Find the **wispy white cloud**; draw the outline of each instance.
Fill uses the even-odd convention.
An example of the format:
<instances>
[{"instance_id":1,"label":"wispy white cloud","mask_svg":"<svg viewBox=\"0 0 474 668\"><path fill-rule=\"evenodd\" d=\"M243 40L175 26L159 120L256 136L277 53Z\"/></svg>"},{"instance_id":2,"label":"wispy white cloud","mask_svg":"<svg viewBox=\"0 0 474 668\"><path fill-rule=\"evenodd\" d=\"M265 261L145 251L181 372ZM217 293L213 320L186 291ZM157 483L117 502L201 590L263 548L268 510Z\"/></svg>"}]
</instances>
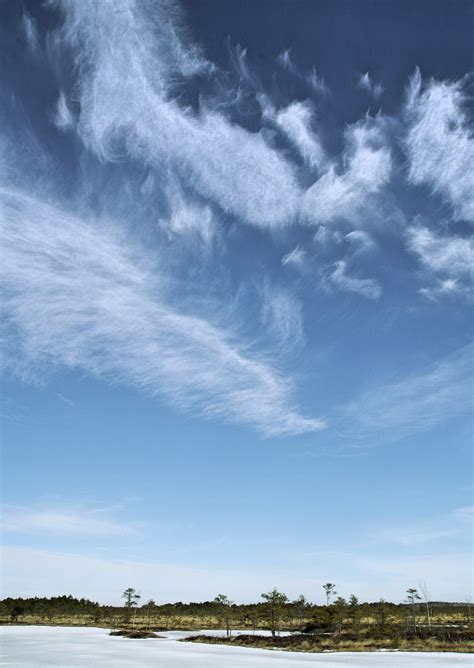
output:
<instances>
[{"instance_id":1,"label":"wispy white cloud","mask_svg":"<svg viewBox=\"0 0 474 668\"><path fill-rule=\"evenodd\" d=\"M202 249L210 250L218 234L219 224L210 206L185 194L177 179L169 175L166 185L166 191L169 202L169 215L160 221L162 227L167 235L178 237L185 243L193 243L198 240Z\"/></svg>"},{"instance_id":2,"label":"wispy white cloud","mask_svg":"<svg viewBox=\"0 0 474 668\"><path fill-rule=\"evenodd\" d=\"M384 195L393 171L391 144L387 129L392 121L384 116L368 117L349 127L345 134L345 148L340 160L329 161L314 126L313 111L309 103L294 102L278 112L265 97L264 113L295 147L310 168L329 168L306 192L298 179L297 168L284 152L275 147L265 132L248 132L202 101L199 112L181 107L174 96L176 78L212 71L213 67L184 35L178 10L168 3L159 4L145 14L135 0L126 0L123 12L117 13L110 2L96 3L88 1L62 2L66 25L56 34L56 52L65 42L73 48L78 63L80 108L77 130L83 142L103 160L115 160L125 152L140 165L159 170L165 163L212 207L217 207L241 221L262 227L275 227L300 221L319 224L340 219L358 223L377 212L377 198ZM430 103L414 79L405 116L410 123L407 144L410 161L410 178L418 184L430 172L422 155L418 161L416 147L425 145L423 137L431 123L423 121ZM469 174L466 164L467 131L458 124L458 131L449 134L450 152L460 154L454 143L462 149L463 174ZM71 126L70 105L62 93L58 101L57 122L63 128ZM241 77L253 88L257 86L245 62L245 50L237 49L236 56ZM296 72L288 50L279 56L279 63L289 71ZM367 73L361 77L361 85L376 93L377 87ZM422 176L416 164L425 166L426 174Z\"/></svg>"},{"instance_id":3,"label":"wispy white cloud","mask_svg":"<svg viewBox=\"0 0 474 668\"><path fill-rule=\"evenodd\" d=\"M284 49L277 57L277 61L280 66L288 71L292 73L296 73L297 69L293 63L290 53L290 49Z\"/></svg>"},{"instance_id":4,"label":"wispy white cloud","mask_svg":"<svg viewBox=\"0 0 474 668\"><path fill-rule=\"evenodd\" d=\"M171 97L174 74L189 76L209 66L196 50L184 45L180 38L174 14L169 3L155 4L145 16L135 0L126 0L122 11L116 12L115 3L107 1L99 3L82 1L61 2L66 19L56 41L69 43L77 55L81 109L78 125L78 133L85 145L103 160L114 160L125 150L131 158L143 165L158 169L164 164L171 164L176 172L197 192L223 210L245 222L264 227L287 223L295 214L300 192L293 168L282 155L267 144L262 134L249 132L240 126L232 124L222 115L203 106L199 114L182 108Z\"/></svg>"},{"instance_id":5,"label":"wispy white cloud","mask_svg":"<svg viewBox=\"0 0 474 668\"><path fill-rule=\"evenodd\" d=\"M416 255L427 272L430 278L434 277L434 284L426 288L422 288L420 292L431 299L462 293L468 293L472 291L472 278L474 267L474 238L438 234L425 227L415 226L407 229L407 237L408 249Z\"/></svg>"},{"instance_id":6,"label":"wispy white cloud","mask_svg":"<svg viewBox=\"0 0 474 668\"><path fill-rule=\"evenodd\" d=\"M473 527L474 513L474 506L464 506L447 513L420 521L414 521L407 523L382 527L376 533L376 539L406 546L413 546L440 541L445 544L447 540L470 539Z\"/></svg>"},{"instance_id":7,"label":"wispy white cloud","mask_svg":"<svg viewBox=\"0 0 474 668\"><path fill-rule=\"evenodd\" d=\"M313 68L305 77L305 78L311 89L318 93L322 95L329 95L329 89L325 81L324 77L319 76L315 68Z\"/></svg>"},{"instance_id":8,"label":"wispy white cloud","mask_svg":"<svg viewBox=\"0 0 474 668\"><path fill-rule=\"evenodd\" d=\"M368 92L370 96L376 99L380 98L382 94L384 89L382 83L378 82L377 84L370 76L368 71L360 76L358 83L359 88Z\"/></svg>"},{"instance_id":9,"label":"wispy white cloud","mask_svg":"<svg viewBox=\"0 0 474 668\"><path fill-rule=\"evenodd\" d=\"M345 235L345 239L354 247L354 253L361 253L373 250L375 246L374 242L372 238L366 231L362 230L354 230L349 233Z\"/></svg>"},{"instance_id":10,"label":"wispy white cloud","mask_svg":"<svg viewBox=\"0 0 474 668\"><path fill-rule=\"evenodd\" d=\"M14 533L30 535L49 535L83 537L92 537L103 536L104 538L137 535L140 530L138 525L126 522L117 518L110 508L83 504L72 504L59 501L46 503L43 502L27 506L4 504L2 508L1 528L4 533Z\"/></svg>"},{"instance_id":11,"label":"wispy white cloud","mask_svg":"<svg viewBox=\"0 0 474 668\"><path fill-rule=\"evenodd\" d=\"M325 82L324 77L318 75L317 71L314 67L311 71L307 73L301 72L292 60L290 49L286 49L279 54L276 60L279 65L290 74L306 83L312 91L324 96L329 94L329 89Z\"/></svg>"},{"instance_id":12,"label":"wispy white cloud","mask_svg":"<svg viewBox=\"0 0 474 668\"><path fill-rule=\"evenodd\" d=\"M371 556L356 558L357 566L368 574L370 579L383 581L383 591L392 591L399 589L399 600L404 600L406 591L410 586L418 588L420 581L427 581L432 597L436 600L463 600L472 590L472 559L468 551L446 553L413 555L402 557L393 555L386 557Z\"/></svg>"},{"instance_id":13,"label":"wispy white cloud","mask_svg":"<svg viewBox=\"0 0 474 668\"><path fill-rule=\"evenodd\" d=\"M301 266L304 262L306 255L306 251L297 245L294 249L289 252L282 257L281 262L282 266L290 265Z\"/></svg>"},{"instance_id":14,"label":"wispy white cloud","mask_svg":"<svg viewBox=\"0 0 474 668\"><path fill-rule=\"evenodd\" d=\"M262 320L265 328L275 340L280 347L286 351L293 351L301 347L304 340L304 331L302 305L300 301L287 289L281 286L272 285L267 282L263 286Z\"/></svg>"},{"instance_id":15,"label":"wispy white cloud","mask_svg":"<svg viewBox=\"0 0 474 668\"><path fill-rule=\"evenodd\" d=\"M336 228L332 226L328 225L319 225L315 234L313 238L314 243L319 246L324 247L331 245L338 245L343 241L343 236L340 231Z\"/></svg>"},{"instance_id":16,"label":"wispy white cloud","mask_svg":"<svg viewBox=\"0 0 474 668\"><path fill-rule=\"evenodd\" d=\"M309 577L305 578L298 574L286 575L268 570L258 573L235 569L199 568L155 561L117 559L8 546L4 551L3 565L5 570L2 586L4 596L49 596L69 592L73 595L82 596L108 603L119 604L124 582L133 582L135 587L160 602L181 600L185 601L206 600L222 591L228 592L232 599L241 602L254 600L259 597L261 591L271 589L278 577L279 586L294 598L302 591L314 591L318 583Z\"/></svg>"},{"instance_id":17,"label":"wispy white cloud","mask_svg":"<svg viewBox=\"0 0 474 668\"><path fill-rule=\"evenodd\" d=\"M408 240L408 246L411 251L417 254L424 265L433 271L452 275L456 277L464 277L472 273L474 265L474 239L450 236L444 236L438 235L425 227L415 227L407 230Z\"/></svg>"},{"instance_id":18,"label":"wispy white cloud","mask_svg":"<svg viewBox=\"0 0 474 668\"><path fill-rule=\"evenodd\" d=\"M440 280L436 278L434 283L428 287L419 288L419 293L431 301L436 302L447 297L453 297L465 294L465 287L456 280L449 278Z\"/></svg>"},{"instance_id":19,"label":"wispy white cloud","mask_svg":"<svg viewBox=\"0 0 474 668\"><path fill-rule=\"evenodd\" d=\"M293 401L293 383L261 360L242 343L237 342L226 329L217 327L201 317L180 313L165 292L159 271L144 257L139 261L130 249L125 250L110 231L95 228L59 209L15 191L3 190L2 195L2 281L4 289L4 315L12 348L6 351L6 364L17 373L40 375L45 371L63 367L81 369L102 378L131 385L153 395L160 395L178 407L206 417L250 425L266 435L296 434L321 428L325 423L316 419L306 419L298 413Z\"/></svg>"},{"instance_id":20,"label":"wispy white cloud","mask_svg":"<svg viewBox=\"0 0 474 668\"><path fill-rule=\"evenodd\" d=\"M316 568L323 578L325 574L338 584L338 592L344 595L354 592L358 595L369 590L376 601L382 595L396 601L403 600L408 586L417 587L420 582L426 581L435 600L463 600L472 588L472 568L470 555L473 506L460 507L443 513L422 517L416 505L411 508L408 518L401 522L388 522L380 526L361 517L341 539L338 543L305 545L293 551L293 560L302 572Z\"/></svg>"},{"instance_id":21,"label":"wispy white cloud","mask_svg":"<svg viewBox=\"0 0 474 668\"><path fill-rule=\"evenodd\" d=\"M66 396L61 393L56 393L57 398L63 403L68 406L72 408L75 404L73 400Z\"/></svg>"},{"instance_id":22,"label":"wispy white cloud","mask_svg":"<svg viewBox=\"0 0 474 668\"><path fill-rule=\"evenodd\" d=\"M265 113L267 118L271 118L279 129L285 134L301 155L310 168L318 169L322 167L326 161L325 153L319 138L312 127L314 121L311 106L307 103L296 102L277 112L268 106L264 107Z\"/></svg>"},{"instance_id":23,"label":"wispy white cloud","mask_svg":"<svg viewBox=\"0 0 474 668\"><path fill-rule=\"evenodd\" d=\"M423 90L421 75L418 69L410 81L406 109L406 116L409 126L405 146L408 162L408 177L413 184L429 186L435 192L442 196L451 206L455 219L474 221L474 144L465 111L466 96L463 90L463 81L445 82L430 81Z\"/></svg>"},{"instance_id":24,"label":"wispy white cloud","mask_svg":"<svg viewBox=\"0 0 474 668\"><path fill-rule=\"evenodd\" d=\"M368 299L375 300L379 299L382 293L382 289L380 285L375 279L369 278L357 278L347 273L347 264L343 259L335 263L335 267L325 275L324 284L328 287L332 287L342 291L356 293Z\"/></svg>"},{"instance_id":25,"label":"wispy white cloud","mask_svg":"<svg viewBox=\"0 0 474 668\"><path fill-rule=\"evenodd\" d=\"M243 82L248 88L254 92L262 89L262 85L256 73L255 69L250 66L248 58L248 51L239 44L233 47L230 42L230 37L227 40L227 45L231 61L235 70L239 76L241 84ZM239 89L233 93L235 101L242 94L240 86Z\"/></svg>"},{"instance_id":26,"label":"wispy white cloud","mask_svg":"<svg viewBox=\"0 0 474 668\"><path fill-rule=\"evenodd\" d=\"M56 126L59 130L66 131L73 129L75 124L74 121L73 116L69 108L65 93L61 90L57 103L56 108L56 112L54 116L54 122Z\"/></svg>"},{"instance_id":27,"label":"wispy white cloud","mask_svg":"<svg viewBox=\"0 0 474 668\"><path fill-rule=\"evenodd\" d=\"M29 13L25 11L22 16L21 21L23 32L26 42L28 49L33 53L37 52L39 45L38 31L36 21Z\"/></svg>"},{"instance_id":28,"label":"wispy white cloud","mask_svg":"<svg viewBox=\"0 0 474 668\"><path fill-rule=\"evenodd\" d=\"M450 418L469 414L472 409L472 380L474 357L474 346L470 344L460 349L422 370L376 386L361 393L345 407L342 417L351 438L359 437L367 439L373 437L380 438L380 434L384 432L384 439L395 440L426 430Z\"/></svg>"},{"instance_id":29,"label":"wispy white cloud","mask_svg":"<svg viewBox=\"0 0 474 668\"><path fill-rule=\"evenodd\" d=\"M391 153L386 136L386 121L381 115L374 118L368 117L348 128L345 133L345 151L343 157L345 168L340 174L334 165L309 188L304 197L302 208L302 215L305 220L313 224L327 223L339 219L349 220L357 224L362 214L374 208L375 198L389 183L392 172L392 162Z\"/></svg>"}]
</instances>

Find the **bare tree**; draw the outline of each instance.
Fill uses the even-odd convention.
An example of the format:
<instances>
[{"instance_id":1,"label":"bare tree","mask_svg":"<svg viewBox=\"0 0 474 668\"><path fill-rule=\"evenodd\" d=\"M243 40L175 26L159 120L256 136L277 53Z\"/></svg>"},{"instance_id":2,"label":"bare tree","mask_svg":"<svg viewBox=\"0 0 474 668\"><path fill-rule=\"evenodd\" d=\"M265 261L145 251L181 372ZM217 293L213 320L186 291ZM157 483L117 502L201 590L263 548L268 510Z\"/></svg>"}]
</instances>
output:
<instances>
[{"instance_id":1,"label":"bare tree","mask_svg":"<svg viewBox=\"0 0 474 668\"><path fill-rule=\"evenodd\" d=\"M417 603L422 599L418 593L417 589L413 588L409 588L407 591L407 602L411 605L412 621L414 630L416 633L416 613Z\"/></svg>"},{"instance_id":2,"label":"bare tree","mask_svg":"<svg viewBox=\"0 0 474 668\"><path fill-rule=\"evenodd\" d=\"M472 609L472 598L469 596L465 598L465 599L467 606L466 613L467 623L471 625L472 615L471 613Z\"/></svg>"},{"instance_id":3,"label":"bare tree","mask_svg":"<svg viewBox=\"0 0 474 668\"><path fill-rule=\"evenodd\" d=\"M425 581L421 581L419 584L419 588L421 592L423 601L424 601L426 609L427 623L429 629L431 629L431 608L430 593L428 589Z\"/></svg>"}]
</instances>

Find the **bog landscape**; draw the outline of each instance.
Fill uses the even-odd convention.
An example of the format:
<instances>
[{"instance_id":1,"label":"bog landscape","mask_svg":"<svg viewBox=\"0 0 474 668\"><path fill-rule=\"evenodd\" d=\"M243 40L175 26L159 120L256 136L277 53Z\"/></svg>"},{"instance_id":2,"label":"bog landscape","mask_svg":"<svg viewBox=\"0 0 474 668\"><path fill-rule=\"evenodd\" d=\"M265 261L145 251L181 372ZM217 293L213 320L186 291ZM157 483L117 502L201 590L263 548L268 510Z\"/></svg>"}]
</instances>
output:
<instances>
[{"instance_id":1,"label":"bog landscape","mask_svg":"<svg viewBox=\"0 0 474 668\"><path fill-rule=\"evenodd\" d=\"M347 652L363 652L377 650L447 652L472 652L474 648L472 604L432 602L412 588L407 591L407 602L398 605L381 600L376 603L361 603L353 594L348 601L338 595L332 582L324 585L326 605L313 605L301 594L294 602L276 588L263 594L256 604L236 605L224 595L219 595L212 601L200 603L178 603L158 605L152 600L142 603L141 596L132 588L127 588L122 595L124 607L108 606L70 596L26 599L6 599L0 603L0 623L12 625L33 625L104 628L109 630L109 636L136 639L166 638L169 633L180 632L181 640L188 642L306 652L342 651Z\"/></svg>"},{"instance_id":2,"label":"bog landscape","mask_svg":"<svg viewBox=\"0 0 474 668\"><path fill-rule=\"evenodd\" d=\"M0 3L0 215L2 510L1 523L0 664L34 668L283 666L440 668L472 665L474 638L472 597L474 353L473 284L474 250L473 0L8 0Z\"/></svg>"}]
</instances>

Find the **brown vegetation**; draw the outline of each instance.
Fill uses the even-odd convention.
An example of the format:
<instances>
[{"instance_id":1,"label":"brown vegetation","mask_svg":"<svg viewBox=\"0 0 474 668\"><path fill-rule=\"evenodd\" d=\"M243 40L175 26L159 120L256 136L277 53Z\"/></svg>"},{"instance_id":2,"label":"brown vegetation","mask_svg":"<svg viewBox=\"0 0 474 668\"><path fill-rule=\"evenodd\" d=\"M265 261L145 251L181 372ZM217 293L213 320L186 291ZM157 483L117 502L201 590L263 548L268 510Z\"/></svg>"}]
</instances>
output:
<instances>
[{"instance_id":1,"label":"brown vegetation","mask_svg":"<svg viewBox=\"0 0 474 668\"><path fill-rule=\"evenodd\" d=\"M370 638L360 639L348 636L344 637L319 637L315 635L297 634L276 637L256 635L241 634L229 639L215 636L192 636L184 640L188 642L218 644L227 644L235 646L253 647L265 649L273 649L304 652L325 652L332 651L363 652L380 650L395 651L455 652L474 653L474 640L454 638L448 641L430 637L394 638L376 639Z\"/></svg>"},{"instance_id":2,"label":"brown vegetation","mask_svg":"<svg viewBox=\"0 0 474 668\"><path fill-rule=\"evenodd\" d=\"M122 629L120 630L112 631L108 634L111 636L116 636L128 638L133 639L162 638L164 636L160 636L153 632L145 630L131 629Z\"/></svg>"},{"instance_id":3,"label":"brown vegetation","mask_svg":"<svg viewBox=\"0 0 474 668\"><path fill-rule=\"evenodd\" d=\"M86 600L65 596L49 598L14 599L8 598L0 602L0 624L17 624L95 626L111 629L113 635L135 638L153 638L157 633L172 629L190 631L205 629L226 629L228 638L202 637L191 638L192 642L229 643L239 645L314 652L329 651L369 651L379 649L421 651L474 652L473 627L470 603L421 602L413 597L406 604L393 604L381 600L376 603L360 603L354 595L346 601L330 590L326 605L313 605L302 596L292 602L275 589L263 595L260 603L236 605L222 595L212 601L197 603L178 603L158 605L152 600L139 606L137 597L130 588L123 606L105 606ZM270 633L266 636L253 635L253 630L265 630ZM279 635L284 631L291 635Z\"/></svg>"}]
</instances>

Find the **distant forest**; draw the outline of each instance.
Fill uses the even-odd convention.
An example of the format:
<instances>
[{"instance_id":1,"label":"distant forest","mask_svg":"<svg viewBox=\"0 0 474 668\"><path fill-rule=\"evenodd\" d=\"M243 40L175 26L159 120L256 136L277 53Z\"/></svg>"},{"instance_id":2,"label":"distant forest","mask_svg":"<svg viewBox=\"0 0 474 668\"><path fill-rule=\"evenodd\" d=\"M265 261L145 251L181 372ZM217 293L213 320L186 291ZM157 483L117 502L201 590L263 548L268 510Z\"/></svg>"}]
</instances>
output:
<instances>
[{"instance_id":1,"label":"distant forest","mask_svg":"<svg viewBox=\"0 0 474 668\"><path fill-rule=\"evenodd\" d=\"M185 603L181 602L158 604L151 600L142 603L141 596L131 587L121 594L125 603L121 606L105 605L83 598L79 599L69 595L50 597L14 598L8 597L0 601L0 623L35 623L33 618L51 623L60 623L66 618L78 618L78 622L113 626L132 621L138 625L147 623L166 628L195 628L198 621L207 624L210 628L230 626L234 628L267 628L275 631L312 625L324 628L347 624L357 625L364 620L370 620L374 625L382 628L391 622L403 622L408 625L430 624L442 619L455 617L465 623L471 623L472 607L471 602L439 602L423 600L415 589L408 590L408 601L398 604L388 602L382 599L377 602L359 602L355 595L346 600L336 596L334 590L328 592L326 605L317 605L307 601L303 595L292 601L276 590L263 594L261 602L246 604L235 604L222 594L210 601Z\"/></svg>"}]
</instances>

